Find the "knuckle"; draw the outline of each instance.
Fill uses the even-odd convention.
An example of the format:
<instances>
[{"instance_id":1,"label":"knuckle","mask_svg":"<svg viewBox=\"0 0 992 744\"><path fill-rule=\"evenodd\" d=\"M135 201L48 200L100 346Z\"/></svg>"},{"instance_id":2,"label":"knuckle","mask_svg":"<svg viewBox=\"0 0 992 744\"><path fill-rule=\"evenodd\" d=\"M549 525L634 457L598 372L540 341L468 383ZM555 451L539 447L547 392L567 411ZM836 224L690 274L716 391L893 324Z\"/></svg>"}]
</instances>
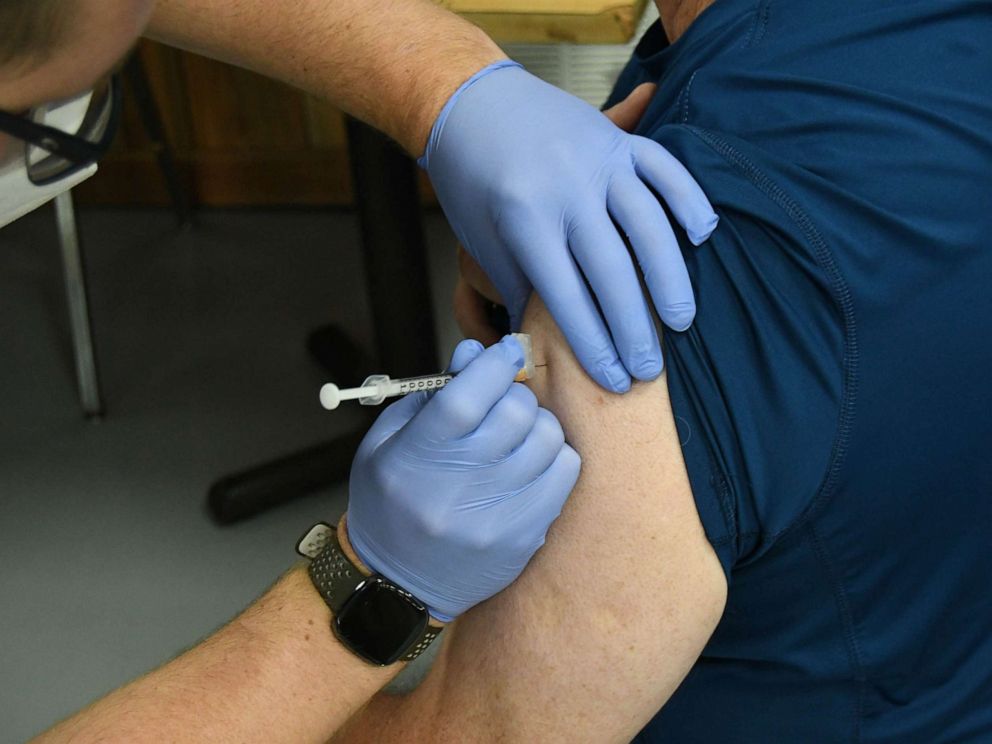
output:
<instances>
[{"instance_id":1,"label":"knuckle","mask_svg":"<svg viewBox=\"0 0 992 744\"><path fill-rule=\"evenodd\" d=\"M648 137L640 135L628 135L630 139L630 143L634 159L649 159L653 157L662 159L667 163L674 158L665 147L658 142Z\"/></svg>"},{"instance_id":2,"label":"knuckle","mask_svg":"<svg viewBox=\"0 0 992 744\"><path fill-rule=\"evenodd\" d=\"M475 549L481 553L490 553L500 542L496 535L491 532L480 531L473 536L472 545Z\"/></svg>"},{"instance_id":3,"label":"knuckle","mask_svg":"<svg viewBox=\"0 0 992 744\"><path fill-rule=\"evenodd\" d=\"M515 382L511 387L511 391L518 397L520 405L524 407L527 412L531 412L538 408L538 402L536 396L531 389L521 383Z\"/></svg>"},{"instance_id":4,"label":"knuckle","mask_svg":"<svg viewBox=\"0 0 992 744\"><path fill-rule=\"evenodd\" d=\"M449 521L446 514L440 510L434 509L423 509L417 511L415 517L418 528L424 535L433 540L440 540L444 538L448 535L450 528Z\"/></svg>"},{"instance_id":5,"label":"knuckle","mask_svg":"<svg viewBox=\"0 0 992 744\"><path fill-rule=\"evenodd\" d=\"M645 282L649 287L661 280L666 271L666 266L657 257L644 252L644 256L639 258L639 263Z\"/></svg>"},{"instance_id":6,"label":"knuckle","mask_svg":"<svg viewBox=\"0 0 992 744\"><path fill-rule=\"evenodd\" d=\"M559 163L561 167L566 167L572 164L576 159L576 148L571 138L565 137L553 137L547 142L545 152L548 157L551 161Z\"/></svg>"},{"instance_id":7,"label":"knuckle","mask_svg":"<svg viewBox=\"0 0 992 744\"><path fill-rule=\"evenodd\" d=\"M527 426L529 427L533 420L538 407L536 397L527 387L519 383L513 383L504 397L502 404L503 412L505 419L504 425L517 429Z\"/></svg>"},{"instance_id":8,"label":"knuckle","mask_svg":"<svg viewBox=\"0 0 992 744\"><path fill-rule=\"evenodd\" d=\"M581 473L581 456L566 443L560 451L552 467L556 470L555 485L555 491L551 498L558 501L561 506L571 493Z\"/></svg>"},{"instance_id":9,"label":"knuckle","mask_svg":"<svg viewBox=\"0 0 992 744\"><path fill-rule=\"evenodd\" d=\"M523 219L536 216L539 212L536 202L538 198L538 194L532 179L524 178L510 177L500 181L496 188L496 192L502 206L502 210L509 219Z\"/></svg>"},{"instance_id":10,"label":"knuckle","mask_svg":"<svg viewBox=\"0 0 992 744\"><path fill-rule=\"evenodd\" d=\"M654 354L656 348L656 344L642 338L638 339L630 343L627 350L628 354L631 358L639 359L649 357Z\"/></svg>"},{"instance_id":11,"label":"knuckle","mask_svg":"<svg viewBox=\"0 0 992 744\"><path fill-rule=\"evenodd\" d=\"M393 463L386 457L373 457L370 462L369 473L372 486L383 500L387 500L401 488L402 477Z\"/></svg>"},{"instance_id":12,"label":"knuckle","mask_svg":"<svg viewBox=\"0 0 992 744\"><path fill-rule=\"evenodd\" d=\"M449 388L438 391L433 401L436 415L446 423L448 427L463 432L474 429L477 418L476 405L465 397L455 394L455 390Z\"/></svg>"},{"instance_id":13,"label":"knuckle","mask_svg":"<svg viewBox=\"0 0 992 744\"><path fill-rule=\"evenodd\" d=\"M568 472L575 476L577 476L581 470L582 459L579 453L569 445L565 444L559 454L559 458Z\"/></svg>"},{"instance_id":14,"label":"knuckle","mask_svg":"<svg viewBox=\"0 0 992 744\"><path fill-rule=\"evenodd\" d=\"M563 322L559 322L562 331L569 343L581 359L593 361L605 368L617 362L616 350L611 337L605 332L582 319L582 323L576 322L565 312ZM568 308L572 305L563 305Z\"/></svg>"},{"instance_id":15,"label":"knuckle","mask_svg":"<svg viewBox=\"0 0 992 744\"><path fill-rule=\"evenodd\" d=\"M563 430L560 423L553 413L544 408L539 408L533 431L534 435L539 438L540 443L546 447L560 449L565 443Z\"/></svg>"},{"instance_id":16,"label":"knuckle","mask_svg":"<svg viewBox=\"0 0 992 744\"><path fill-rule=\"evenodd\" d=\"M501 536L498 529L491 525L484 528L481 528L467 532L463 535L461 540L464 547L473 552L480 554L484 554L489 553L501 543Z\"/></svg>"}]
</instances>

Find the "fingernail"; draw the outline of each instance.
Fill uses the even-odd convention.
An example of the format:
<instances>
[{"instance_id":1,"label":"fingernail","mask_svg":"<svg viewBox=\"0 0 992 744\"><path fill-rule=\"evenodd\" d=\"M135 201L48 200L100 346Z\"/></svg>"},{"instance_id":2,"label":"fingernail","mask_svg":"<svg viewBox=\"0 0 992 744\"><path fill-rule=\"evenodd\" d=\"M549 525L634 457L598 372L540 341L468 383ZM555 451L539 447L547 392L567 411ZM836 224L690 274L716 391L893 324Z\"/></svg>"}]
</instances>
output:
<instances>
[{"instance_id":1,"label":"fingernail","mask_svg":"<svg viewBox=\"0 0 992 744\"><path fill-rule=\"evenodd\" d=\"M625 366L630 375L639 380L650 380L656 378L661 372L661 349L658 341L655 337L652 343L642 341L633 344L622 357L630 362Z\"/></svg>"},{"instance_id":2,"label":"fingernail","mask_svg":"<svg viewBox=\"0 0 992 744\"><path fill-rule=\"evenodd\" d=\"M720 218L713 212L703 225L703 230L686 230L690 240L694 245L699 246L709 238L715 230Z\"/></svg>"},{"instance_id":3,"label":"fingernail","mask_svg":"<svg viewBox=\"0 0 992 744\"><path fill-rule=\"evenodd\" d=\"M630 371L638 380L649 381L657 378L660 374L663 367L663 363L660 357L650 357L635 365L635 369Z\"/></svg>"},{"instance_id":4,"label":"fingernail","mask_svg":"<svg viewBox=\"0 0 992 744\"><path fill-rule=\"evenodd\" d=\"M631 379L625 368L618 362L613 362L604 368L604 372L614 392L623 393L629 391L631 384Z\"/></svg>"},{"instance_id":5,"label":"fingernail","mask_svg":"<svg viewBox=\"0 0 992 744\"><path fill-rule=\"evenodd\" d=\"M665 307L661 313L663 320L668 327L675 331L681 332L687 330L691 325L694 319L696 312L695 301L685 301L671 304Z\"/></svg>"}]
</instances>

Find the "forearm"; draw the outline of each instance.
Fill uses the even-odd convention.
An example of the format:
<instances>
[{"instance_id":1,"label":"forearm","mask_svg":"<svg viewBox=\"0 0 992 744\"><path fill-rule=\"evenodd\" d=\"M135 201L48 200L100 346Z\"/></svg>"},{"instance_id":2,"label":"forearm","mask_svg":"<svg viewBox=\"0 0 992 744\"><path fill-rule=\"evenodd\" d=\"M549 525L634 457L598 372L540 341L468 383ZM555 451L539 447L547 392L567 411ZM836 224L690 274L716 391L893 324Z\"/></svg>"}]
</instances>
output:
<instances>
[{"instance_id":1,"label":"forearm","mask_svg":"<svg viewBox=\"0 0 992 744\"><path fill-rule=\"evenodd\" d=\"M330 631L330 613L302 568L294 568L252 606L213 636L163 667L119 689L37 738L38 744L105 742L265 742L324 742L398 671L397 667L380 668L367 665L338 643Z\"/></svg>"},{"instance_id":2,"label":"forearm","mask_svg":"<svg viewBox=\"0 0 992 744\"><path fill-rule=\"evenodd\" d=\"M480 29L427 0L298 0L289 4L262 0L160 0L146 35L157 40L244 67L287 82L327 100L388 134L416 157L422 153L430 128L447 98L478 69L506 56Z\"/></svg>"}]
</instances>

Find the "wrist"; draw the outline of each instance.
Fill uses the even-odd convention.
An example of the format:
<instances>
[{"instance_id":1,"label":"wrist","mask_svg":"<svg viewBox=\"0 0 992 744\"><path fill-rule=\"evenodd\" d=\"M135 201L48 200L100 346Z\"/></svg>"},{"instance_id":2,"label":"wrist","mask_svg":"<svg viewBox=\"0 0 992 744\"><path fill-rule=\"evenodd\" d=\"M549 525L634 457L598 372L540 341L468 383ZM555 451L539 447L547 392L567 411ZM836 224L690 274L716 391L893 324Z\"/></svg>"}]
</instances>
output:
<instances>
[{"instance_id":1,"label":"wrist","mask_svg":"<svg viewBox=\"0 0 992 744\"><path fill-rule=\"evenodd\" d=\"M373 693L387 683L399 670L371 666L356 657L331 632L332 614L310 579L305 565L299 564L290 569L263 597L232 624L243 637L237 644L252 656L261 655L265 658L254 659L260 671L272 669L274 675L282 679L286 674L275 670L284 669L306 670L295 677L293 684L320 699L345 695L348 709L361 705ZM342 691L341 679L349 680L348 690Z\"/></svg>"},{"instance_id":2,"label":"wrist","mask_svg":"<svg viewBox=\"0 0 992 744\"><path fill-rule=\"evenodd\" d=\"M346 557L350 560L363 576L370 576L375 573L385 574L370 567L369 563L363 558L350 540L347 529L347 511L340 519L337 526L337 535L339 544ZM454 619L446 616L439 618L436 612L429 609L429 625L438 628L443 628ZM416 596L408 587L397 584L403 589ZM418 601L422 601L418 596Z\"/></svg>"},{"instance_id":3,"label":"wrist","mask_svg":"<svg viewBox=\"0 0 992 744\"><path fill-rule=\"evenodd\" d=\"M325 522L318 522L309 529L297 544L297 552L311 560L307 570L310 580L331 614L330 628L341 644L357 657L375 666L386 666L415 659L432 644L443 628L432 624L428 609L423 602L387 577L377 573L368 574L369 566L360 564L354 550L351 557L342 543L343 534Z\"/></svg>"},{"instance_id":4,"label":"wrist","mask_svg":"<svg viewBox=\"0 0 992 744\"><path fill-rule=\"evenodd\" d=\"M482 69L493 63L508 59L505 53L481 30L474 27L460 42L445 50L445 56L433 61L428 81L420 80L417 86L423 94L413 99L409 109L397 122L396 131L390 133L413 157L418 158L423 154L433 127L445 105L466 81Z\"/></svg>"},{"instance_id":5,"label":"wrist","mask_svg":"<svg viewBox=\"0 0 992 744\"><path fill-rule=\"evenodd\" d=\"M337 527L337 537L342 550L363 576L371 576L374 572L365 561L356 551L349 538L347 530L347 512L345 512L339 520Z\"/></svg>"},{"instance_id":6,"label":"wrist","mask_svg":"<svg viewBox=\"0 0 992 744\"><path fill-rule=\"evenodd\" d=\"M465 80L459 86L448 98L438 113L429 131L429 135L423 150L423 154L417 161L421 167L429 172L432 153L437 149L439 140L447 118L464 93L481 80L501 70L510 69L516 69L523 70L523 65L508 58L504 57L488 64L478 70Z\"/></svg>"}]
</instances>

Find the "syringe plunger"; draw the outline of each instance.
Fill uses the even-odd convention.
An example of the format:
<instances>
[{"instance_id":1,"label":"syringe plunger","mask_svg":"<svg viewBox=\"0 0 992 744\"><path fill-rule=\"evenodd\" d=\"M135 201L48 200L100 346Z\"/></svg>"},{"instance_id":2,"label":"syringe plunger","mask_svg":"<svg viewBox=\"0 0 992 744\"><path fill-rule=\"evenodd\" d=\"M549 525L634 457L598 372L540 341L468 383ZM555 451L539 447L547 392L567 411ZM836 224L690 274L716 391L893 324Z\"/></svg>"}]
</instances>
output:
<instances>
[{"instance_id":1,"label":"syringe plunger","mask_svg":"<svg viewBox=\"0 0 992 744\"><path fill-rule=\"evenodd\" d=\"M429 375L391 380L388 375L377 374L367 377L360 387L343 389L332 383L321 386L320 397L321 406L328 410L335 410L342 401L357 399L361 405L379 405L387 398L415 392L436 390L442 388L454 377L450 374L440 373L433 375ZM531 338L528 334L516 333L514 335L524 352L525 362L516 379L522 381L532 377L535 369Z\"/></svg>"}]
</instances>

